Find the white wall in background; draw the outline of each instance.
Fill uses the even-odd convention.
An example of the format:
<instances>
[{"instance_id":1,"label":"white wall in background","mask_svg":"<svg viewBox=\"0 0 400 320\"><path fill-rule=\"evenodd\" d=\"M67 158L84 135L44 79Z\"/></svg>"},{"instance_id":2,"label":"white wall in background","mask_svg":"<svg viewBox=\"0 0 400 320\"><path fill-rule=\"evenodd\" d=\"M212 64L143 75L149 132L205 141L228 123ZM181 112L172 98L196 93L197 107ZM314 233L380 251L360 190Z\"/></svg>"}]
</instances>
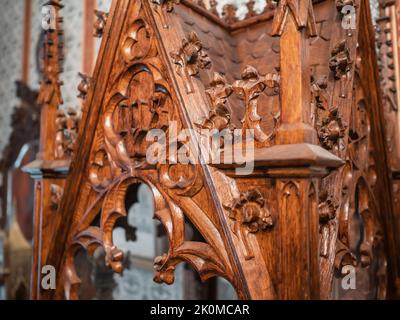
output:
<instances>
[{"instance_id":1,"label":"white wall in background","mask_svg":"<svg viewBox=\"0 0 400 320\"><path fill-rule=\"evenodd\" d=\"M22 46L22 42L24 10L24 0L1 0L2 11L0 10L0 87L0 158L4 148L8 142L9 135L11 131L11 115L14 107L18 106L18 100L16 97L16 90L15 81L21 80Z\"/></svg>"}]
</instances>

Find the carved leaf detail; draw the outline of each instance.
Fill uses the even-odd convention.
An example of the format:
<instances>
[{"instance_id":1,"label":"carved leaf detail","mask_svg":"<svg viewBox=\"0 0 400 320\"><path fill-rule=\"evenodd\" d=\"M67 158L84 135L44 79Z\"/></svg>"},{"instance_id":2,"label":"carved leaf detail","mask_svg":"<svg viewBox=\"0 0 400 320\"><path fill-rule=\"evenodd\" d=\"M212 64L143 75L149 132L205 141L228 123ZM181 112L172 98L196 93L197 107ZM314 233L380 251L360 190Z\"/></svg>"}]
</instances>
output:
<instances>
[{"instance_id":1,"label":"carved leaf detail","mask_svg":"<svg viewBox=\"0 0 400 320\"><path fill-rule=\"evenodd\" d=\"M254 256L253 251L249 242L248 235L250 233L256 233L262 230L266 230L273 226L273 219L269 208L262 194L257 189L252 189L240 195L240 198L234 200L232 203L223 206L229 211L229 217L233 222L233 232L240 237L246 250L246 259L252 259Z\"/></svg>"},{"instance_id":2,"label":"carved leaf detail","mask_svg":"<svg viewBox=\"0 0 400 320\"><path fill-rule=\"evenodd\" d=\"M183 39L181 48L174 52L170 53L173 63L177 65L176 71L186 82L186 89L187 93L193 93L194 89L191 77L197 75L201 69L209 69L211 66L211 61L208 55L204 52L202 44L195 32L190 32L187 39Z\"/></svg>"}]
</instances>

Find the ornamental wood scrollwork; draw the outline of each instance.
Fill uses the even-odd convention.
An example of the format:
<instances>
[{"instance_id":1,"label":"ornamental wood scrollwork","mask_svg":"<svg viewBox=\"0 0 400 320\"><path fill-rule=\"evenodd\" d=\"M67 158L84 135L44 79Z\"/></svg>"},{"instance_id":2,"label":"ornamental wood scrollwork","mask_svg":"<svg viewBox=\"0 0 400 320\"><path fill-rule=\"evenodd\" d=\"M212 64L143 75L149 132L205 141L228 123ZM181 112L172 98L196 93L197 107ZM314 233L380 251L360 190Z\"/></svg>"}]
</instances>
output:
<instances>
[{"instance_id":1,"label":"ornamental wood scrollwork","mask_svg":"<svg viewBox=\"0 0 400 320\"><path fill-rule=\"evenodd\" d=\"M64 191L62 187L61 187L57 185L53 184L50 186L51 194L51 208L56 212L59 207L59 205L61 201L63 194Z\"/></svg>"},{"instance_id":2,"label":"ornamental wood scrollwork","mask_svg":"<svg viewBox=\"0 0 400 320\"><path fill-rule=\"evenodd\" d=\"M190 32L187 38L182 40L182 45L177 51L170 53L174 64L176 64L176 71L179 76L186 82L186 91L188 94L194 92L193 82L191 77L198 75L198 74L201 69L209 69L211 66L211 61L209 57L205 52L203 48L202 44L195 32Z\"/></svg>"},{"instance_id":3,"label":"ornamental wood scrollwork","mask_svg":"<svg viewBox=\"0 0 400 320\"><path fill-rule=\"evenodd\" d=\"M79 278L74 267L74 256L81 247L91 254L99 247L105 251L105 264L118 274L123 271L124 253L113 243L113 231L117 223L127 220L126 200L131 188L141 183L148 185L154 196L155 216L165 228L170 244L169 252L155 259L155 281L170 284L174 281L173 273L177 264L181 262L187 262L195 268L203 281L214 276L221 276L235 284L224 243L215 223L192 198L205 189L200 165L179 165L167 156L167 163L150 164L146 160L146 152L151 142L146 139L147 133L153 129L165 133L167 149L176 138L170 135L169 121L177 121L178 131L182 126L176 106L171 97L171 89L153 31L142 8L145 4L141 1L135 1L128 15L130 21L121 37L117 55L124 62L115 66L116 77L107 93L93 143L85 190L81 205L68 244L66 263L64 269L64 287L67 298L73 299L78 298ZM203 235L205 242L186 241L185 236L185 219L189 219ZM137 36L142 31L146 36ZM100 223L94 224L94 219Z\"/></svg>"},{"instance_id":4,"label":"ornamental wood scrollwork","mask_svg":"<svg viewBox=\"0 0 400 320\"><path fill-rule=\"evenodd\" d=\"M255 234L261 231L269 230L273 225L273 219L268 204L258 189L252 189L242 194L240 194L240 198L234 199L232 203L223 206L229 211L229 217L232 221L232 232L240 238L245 250L245 258L248 260L254 258L254 252L248 239L251 234Z\"/></svg>"}]
</instances>

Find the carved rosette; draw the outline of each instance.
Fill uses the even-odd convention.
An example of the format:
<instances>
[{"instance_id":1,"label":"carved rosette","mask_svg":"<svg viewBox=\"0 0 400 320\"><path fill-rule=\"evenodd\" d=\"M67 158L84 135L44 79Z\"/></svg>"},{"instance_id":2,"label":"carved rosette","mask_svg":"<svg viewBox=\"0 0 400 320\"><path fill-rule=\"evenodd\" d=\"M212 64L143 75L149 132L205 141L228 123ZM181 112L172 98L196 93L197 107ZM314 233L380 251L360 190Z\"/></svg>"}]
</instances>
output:
<instances>
[{"instance_id":1,"label":"carved rosette","mask_svg":"<svg viewBox=\"0 0 400 320\"><path fill-rule=\"evenodd\" d=\"M107 21L109 14L105 12L99 10L95 10L95 15L97 19L96 20L94 26L94 36L100 38L103 36L104 30L106 26Z\"/></svg>"},{"instance_id":2,"label":"carved rosette","mask_svg":"<svg viewBox=\"0 0 400 320\"><path fill-rule=\"evenodd\" d=\"M266 201L261 193L257 189L252 189L240 195L240 198L232 200L233 202L224 206L229 213L229 218L233 221L232 230L238 237L240 237L245 249L246 254L245 255L247 260L254 258L254 254L248 238L250 234L254 234L260 231L265 231L273 226L273 221L271 213Z\"/></svg>"},{"instance_id":3,"label":"carved rosette","mask_svg":"<svg viewBox=\"0 0 400 320\"><path fill-rule=\"evenodd\" d=\"M340 288L343 267L350 266L355 268L357 279L357 290L350 292L345 292L339 289L337 298L344 298L349 299L362 296L369 299L374 298L382 298L386 297L387 265L387 254L384 246L381 216L378 210L379 206L375 188L378 179L376 171L374 148L371 129L372 106L370 106L364 91L366 87L365 80L360 77L362 65L360 56L355 56L355 75L351 80L351 72L352 64L350 54L346 41L342 41L333 51L335 57L329 62L334 77L333 81L341 80L340 89L341 93L350 92L347 84L352 84L353 100L350 111L347 116L348 124L344 124L343 116L335 109L333 115L326 103L329 99L326 94L324 86L314 84L313 94L316 98L317 112L316 122L321 142L325 148L339 153L346 162L345 166L337 173L324 179L319 203L320 219L320 229L321 283L325 284L325 290L323 298L331 297L332 292L328 281L331 270L336 270L333 283ZM328 125L331 121L333 130L325 130L321 132L324 124ZM338 96L338 100L346 96ZM342 141L338 144L337 137ZM343 142L343 148L339 147Z\"/></svg>"},{"instance_id":4,"label":"carved rosette","mask_svg":"<svg viewBox=\"0 0 400 320\"><path fill-rule=\"evenodd\" d=\"M209 69L211 66L211 61L209 57L205 52L203 48L202 44L195 32L190 32L187 39L183 39L181 48L175 52L172 52L171 55L173 63L177 65L176 70L177 74L183 78L186 83L186 90L188 94L194 92L193 82L191 77L198 75L199 71L202 69Z\"/></svg>"}]
</instances>

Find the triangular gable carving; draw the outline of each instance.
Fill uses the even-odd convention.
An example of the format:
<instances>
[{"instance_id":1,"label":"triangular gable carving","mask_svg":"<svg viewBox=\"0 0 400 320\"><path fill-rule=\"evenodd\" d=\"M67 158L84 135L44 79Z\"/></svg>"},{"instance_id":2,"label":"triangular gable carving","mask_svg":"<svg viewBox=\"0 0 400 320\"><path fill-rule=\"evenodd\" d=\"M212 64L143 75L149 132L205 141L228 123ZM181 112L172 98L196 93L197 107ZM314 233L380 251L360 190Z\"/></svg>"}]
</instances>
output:
<instances>
[{"instance_id":1,"label":"triangular gable carving","mask_svg":"<svg viewBox=\"0 0 400 320\"><path fill-rule=\"evenodd\" d=\"M204 280L216 276L226 277L243 299L326 298L330 296L334 267L349 258L351 249L341 225L345 215L335 202L355 204L355 189L365 193L370 212L385 208L389 216L392 209L381 201L375 202L370 180L355 175L354 147L358 142L354 135L365 115L358 104L359 96L357 43L371 38L371 34L360 33L360 21L356 30L343 30L336 1L281 1L277 10L270 8L259 17L252 16L246 21L230 21L228 9L223 20L190 1L151 1L115 0L108 16L101 50L86 99L78 145L59 211L64 225L55 235L48 262L59 269L59 286L54 297L78 298L79 279L74 268L74 254L81 246L91 253L100 246L106 251L106 264L116 272L122 272L123 253L112 242L112 232L117 219L126 219L125 196L131 184L146 183L152 191L155 203L155 216L166 228L170 242L169 252L155 260L155 281L172 283L174 268L182 261L190 262ZM231 132L237 129L252 129L254 133L254 172L249 176L238 174L239 160L225 153L221 155L231 163L209 164L203 153L190 155L202 164L172 164L172 156L167 164L149 164L146 155L151 145L145 138L151 128L165 133L167 150L159 149L167 154L180 129L190 129L189 138L200 143L203 129L224 129ZM185 219L191 220L206 242L185 241ZM370 234L374 236L388 225L384 218L375 213L371 223L375 227ZM366 1L356 1L357 20L369 21ZM376 130L382 125L373 113L374 147L385 153ZM376 192L386 191L388 187L384 172L376 177ZM368 144L360 161L370 169ZM331 190L330 186L347 184L348 194L341 194L341 188ZM378 103L378 97L369 97L367 110ZM100 227L92 224L100 215ZM302 32L307 25L310 32ZM289 14L294 18L286 21ZM288 30L281 34L286 25Z\"/></svg>"}]
</instances>

